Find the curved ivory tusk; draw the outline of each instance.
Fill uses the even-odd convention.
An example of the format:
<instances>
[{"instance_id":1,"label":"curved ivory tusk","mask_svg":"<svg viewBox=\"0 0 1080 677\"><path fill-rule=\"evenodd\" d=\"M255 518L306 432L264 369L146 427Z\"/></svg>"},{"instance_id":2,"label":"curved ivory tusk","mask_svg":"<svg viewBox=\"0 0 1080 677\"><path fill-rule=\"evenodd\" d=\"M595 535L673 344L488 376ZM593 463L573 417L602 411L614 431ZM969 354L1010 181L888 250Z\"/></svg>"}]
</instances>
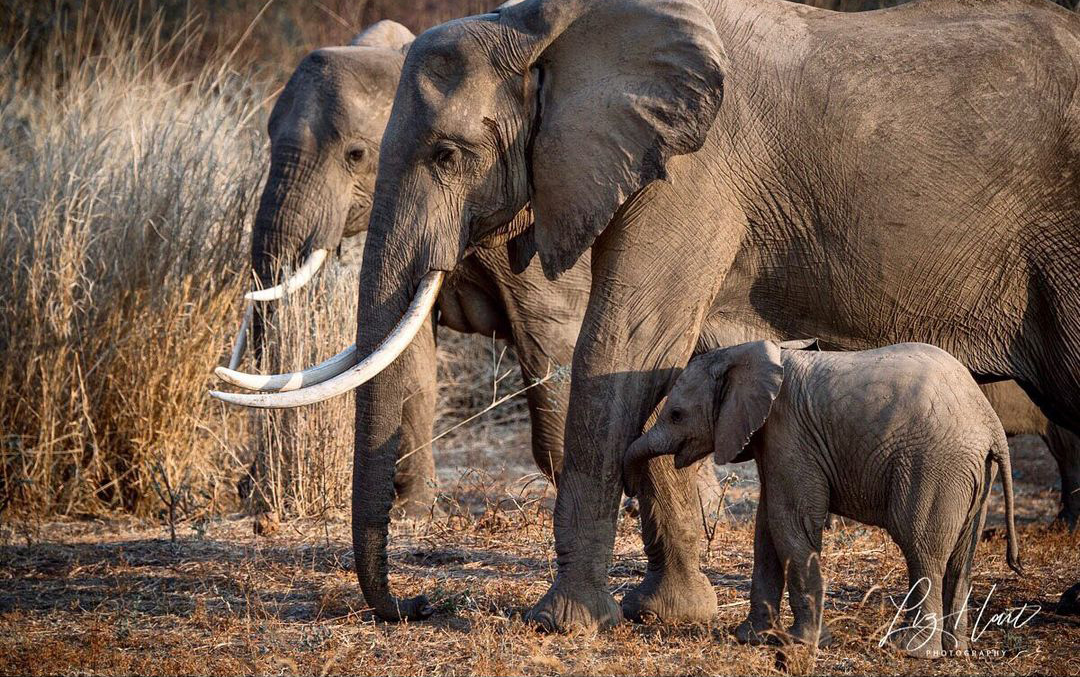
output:
<instances>
[{"instance_id":1,"label":"curved ivory tusk","mask_svg":"<svg viewBox=\"0 0 1080 677\"><path fill-rule=\"evenodd\" d=\"M229 370L235 370L243 357L247 347L247 334L253 319L254 303L249 301L246 306L242 321L241 326L235 338L228 367Z\"/></svg>"},{"instance_id":2,"label":"curved ivory tusk","mask_svg":"<svg viewBox=\"0 0 1080 677\"><path fill-rule=\"evenodd\" d=\"M217 367L214 373L223 381L245 389L266 392L287 392L320 383L345 371L357 363L357 346L354 344L345 350L318 365L301 371L267 375L238 372L231 363L229 368Z\"/></svg>"},{"instance_id":3,"label":"curved ivory tusk","mask_svg":"<svg viewBox=\"0 0 1080 677\"><path fill-rule=\"evenodd\" d=\"M347 371L325 381L290 392L249 394L212 391L210 396L223 401L244 406L260 408L290 408L322 401L356 388L378 374L390 364L404 351L420 329L434 306L444 277L444 271L432 271L424 276L407 311L392 332L371 354Z\"/></svg>"},{"instance_id":4,"label":"curved ivory tusk","mask_svg":"<svg viewBox=\"0 0 1080 677\"><path fill-rule=\"evenodd\" d=\"M323 264L328 254L328 249L316 249L310 254L305 262L296 272L283 282L272 287L247 293L244 298L251 301L268 301L280 299L307 284Z\"/></svg>"}]
</instances>

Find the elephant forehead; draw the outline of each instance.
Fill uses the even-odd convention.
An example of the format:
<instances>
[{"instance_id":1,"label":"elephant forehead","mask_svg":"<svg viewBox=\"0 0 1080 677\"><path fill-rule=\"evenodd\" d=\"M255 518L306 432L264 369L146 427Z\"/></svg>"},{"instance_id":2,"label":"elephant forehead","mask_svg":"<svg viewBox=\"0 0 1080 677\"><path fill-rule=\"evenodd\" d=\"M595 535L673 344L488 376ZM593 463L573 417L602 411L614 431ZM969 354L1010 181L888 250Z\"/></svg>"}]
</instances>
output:
<instances>
[{"instance_id":1,"label":"elephant forehead","mask_svg":"<svg viewBox=\"0 0 1080 677\"><path fill-rule=\"evenodd\" d=\"M312 54L289 85L295 113L311 127L310 132L320 139L335 134L363 131L377 139L389 116L396 76L400 69L391 66L391 76L383 73L387 65L378 62L386 58L385 51L365 48L325 48ZM400 67L400 56L397 62Z\"/></svg>"},{"instance_id":2,"label":"elephant forehead","mask_svg":"<svg viewBox=\"0 0 1080 677\"><path fill-rule=\"evenodd\" d=\"M714 384L708 372L707 366L703 361L694 360L681 373L667 398L670 405L685 406L696 404L707 405L711 399Z\"/></svg>"},{"instance_id":3,"label":"elephant forehead","mask_svg":"<svg viewBox=\"0 0 1080 677\"><path fill-rule=\"evenodd\" d=\"M402 89L406 90L419 108L418 112L429 115L444 114L455 115L484 114L483 105L492 103L501 81L493 65L490 45L495 38L496 26L489 22L474 18L450 22L427 31L416 40L406 59L402 81Z\"/></svg>"}]
</instances>

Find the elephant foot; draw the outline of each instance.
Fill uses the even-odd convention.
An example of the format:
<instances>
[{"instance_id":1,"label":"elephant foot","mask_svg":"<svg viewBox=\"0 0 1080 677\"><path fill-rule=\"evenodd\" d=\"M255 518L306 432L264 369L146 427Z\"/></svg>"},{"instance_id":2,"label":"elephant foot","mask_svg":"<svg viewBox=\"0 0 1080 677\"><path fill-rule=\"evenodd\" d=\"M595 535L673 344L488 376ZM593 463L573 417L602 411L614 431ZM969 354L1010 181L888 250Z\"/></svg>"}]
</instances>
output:
<instances>
[{"instance_id":1,"label":"elephant foot","mask_svg":"<svg viewBox=\"0 0 1080 677\"><path fill-rule=\"evenodd\" d=\"M1073 508L1069 506L1063 506L1055 518L1054 523L1063 527L1071 532L1075 532L1080 522L1080 508Z\"/></svg>"},{"instance_id":2,"label":"elephant foot","mask_svg":"<svg viewBox=\"0 0 1080 677\"><path fill-rule=\"evenodd\" d=\"M758 646L766 644L770 641L772 628L771 624L755 624L749 617L737 626L734 632L737 643Z\"/></svg>"},{"instance_id":3,"label":"elephant foot","mask_svg":"<svg viewBox=\"0 0 1080 677\"><path fill-rule=\"evenodd\" d=\"M934 637L934 629L927 627L914 627L908 630L896 634L890 638L890 643L902 653L912 658L927 659L933 659L942 657L942 644L940 636Z\"/></svg>"},{"instance_id":4,"label":"elephant foot","mask_svg":"<svg viewBox=\"0 0 1080 677\"><path fill-rule=\"evenodd\" d=\"M622 619L621 609L606 588L590 588L586 586L563 582L565 578L559 577L545 595L525 616L525 621L538 626L543 632L567 632L573 630L588 630L607 629L620 623Z\"/></svg>"},{"instance_id":5,"label":"elephant foot","mask_svg":"<svg viewBox=\"0 0 1080 677\"><path fill-rule=\"evenodd\" d=\"M641 584L625 595L622 601L622 611L626 618L635 622L646 623L662 622L667 623L706 623L717 613L716 594L710 582L700 570L696 570L678 573L665 570L649 570Z\"/></svg>"},{"instance_id":6,"label":"elephant foot","mask_svg":"<svg viewBox=\"0 0 1080 677\"><path fill-rule=\"evenodd\" d=\"M1063 593L1056 608L1056 613L1062 615L1075 615L1080 616L1080 583L1077 583Z\"/></svg>"},{"instance_id":7,"label":"elephant foot","mask_svg":"<svg viewBox=\"0 0 1080 677\"><path fill-rule=\"evenodd\" d=\"M787 634L791 641L812 646L815 642L816 636L816 645L820 648L825 648L831 646L834 640L830 628L822 621L819 633L812 626L806 625L793 625L788 629Z\"/></svg>"}]
</instances>

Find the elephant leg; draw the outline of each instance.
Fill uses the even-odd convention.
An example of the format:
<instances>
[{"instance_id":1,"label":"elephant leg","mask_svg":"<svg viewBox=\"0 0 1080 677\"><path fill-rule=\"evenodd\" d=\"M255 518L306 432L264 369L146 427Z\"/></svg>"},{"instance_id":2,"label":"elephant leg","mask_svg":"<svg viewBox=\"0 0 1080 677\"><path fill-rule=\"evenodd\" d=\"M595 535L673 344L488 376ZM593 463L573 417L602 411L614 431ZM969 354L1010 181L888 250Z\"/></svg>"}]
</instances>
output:
<instances>
[{"instance_id":1,"label":"elephant leg","mask_svg":"<svg viewBox=\"0 0 1080 677\"><path fill-rule=\"evenodd\" d=\"M773 629L779 617L780 606L785 583L783 566L774 546L768 526L768 514L766 490L763 483L755 516L754 557L750 597L750 610L747 618L738 627L735 632L736 638L740 643L761 644L765 642L764 634Z\"/></svg>"},{"instance_id":2,"label":"elephant leg","mask_svg":"<svg viewBox=\"0 0 1080 677\"><path fill-rule=\"evenodd\" d=\"M795 621L788 631L788 635L797 642L828 647L833 637L823 621L824 583L820 568L820 558L822 533L828 514L828 497L826 492L815 490L805 479L797 497L770 491L766 512L772 544L783 567L783 576L787 585L789 601ZM765 483L770 483L766 476Z\"/></svg>"},{"instance_id":3,"label":"elephant leg","mask_svg":"<svg viewBox=\"0 0 1080 677\"><path fill-rule=\"evenodd\" d=\"M639 494L643 546L648 559L646 574L642 583L625 595L621 605L626 618L641 622L707 622L717 611L715 592L708 579L700 569L701 503L697 481L699 463L680 470L675 468L671 456L662 456L651 460Z\"/></svg>"},{"instance_id":4,"label":"elephant leg","mask_svg":"<svg viewBox=\"0 0 1080 677\"><path fill-rule=\"evenodd\" d=\"M908 569L909 591L905 602L906 614L905 631L896 635L893 639L899 649L914 657L929 658L940 656L942 645L943 607L943 582L945 565L936 559L930 559L922 555L905 551Z\"/></svg>"},{"instance_id":5,"label":"elephant leg","mask_svg":"<svg viewBox=\"0 0 1080 677\"><path fill-rule=\"evenodd\" d=\"M621 458L692 354L707 313L740 244L727 229L696 228L699 217L711 222L746 223L734 196L701 190L700 177L678 176L693 166L689 164L673 169L669 182L653 182L628 201L595 241L591 254L592 279L588 305L573 355L571 391L564 447L564 467L559 479L554 520L558 574L550 590L530 611L529 618L547 629L607 626L621 621L622 613L607 588L621 493ZM684 571L699 566L698 508L688 479L693 473L663 472L652 476L653 469L673 467L650 462L643 487L644 500L662 508L642 510L662 522L656 531L667 564L679 562ZM664 601L665 620L698 619L709 604L715 604L715 593L702 577L683 576L688 593ZM686 270L715 271L714 276L686 275Z\"/></svg>"},{"instance_id":6,"label":"elephant leg","mask_svg":"<svg viewBox=\"0 0 1080 677\"><path fill-rule=\"evenodd\" d=\"M965 650L968 645L968 619L967 604L971 586L971 572L975 550L982 534L988 504L984 495L981 507L969 522L959 537L947 563L942 585L943 599L943 608L946 614L942 635L942 648L948 650Z\"/></svg>"},{"instance_id":7,"label":"elephant leg","mask_svg":"<svg viewBox=\"0 0 1080 677\"><path fill-rule=\"evenodd\" d=\"M1057 462L1061 480L1061 497L1062 507L1056 519L1067 525L1069 529L1075 530L1080 522L1080 436L1058 425L1050 423L1045 437L1049 450Z\"/></svg>"},{"instance_id":8,"label":"elephant leg","mask_svg":"<svg viewBox=\"0 0 1080 677\"><path fill-rule=\"evenodd\" d=\"M530 417L532 454L539 471L557 486L559 473L563 463L563 441L569 397L569 384L565 382L549 382L532 388L526 392L527 403ZM529 384L531 379L543 377L531 375L538 372L526 367L523 360L522 374L525 383Z\"/></svg>"},{"instance_id":9,"label":"elephant leg","mask_svg":"<svg viewBox=\"0 0 1080 677\"><path fill-rule=\"evenodd\" d=\"M430 516L437 494L437 479L431 441L436 404L436 394L433 373L430 386L417 390L407 395L402 405L402 441L394 477L395 498L393 508L393 515L416 519Z\"/></svg>"}]
</instances>

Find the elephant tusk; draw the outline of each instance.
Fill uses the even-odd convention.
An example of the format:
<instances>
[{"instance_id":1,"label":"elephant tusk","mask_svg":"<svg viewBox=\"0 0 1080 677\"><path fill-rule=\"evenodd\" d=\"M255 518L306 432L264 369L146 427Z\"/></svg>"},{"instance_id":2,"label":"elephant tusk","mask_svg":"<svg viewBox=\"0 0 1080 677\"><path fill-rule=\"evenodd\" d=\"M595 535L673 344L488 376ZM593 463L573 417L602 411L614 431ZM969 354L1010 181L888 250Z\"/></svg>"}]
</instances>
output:
<instances>
[{"instance_id":1,"label":"elephant tusk","mask_svg":"<svg viewBox=\"0 0 1080 677\"><path fill-rule=\"evenodd\" d=\"M328 249L316 249L310 254L305 262L296 272L283 282L272 287L247 293L244 297L250 301L268 301L280 299L307 284L323 264L328 254Z\"/></svg>"},{"instance_id":2,"label":"elephant tusk","mask_svg":"<svg viewBox=\"0 0 1080 677\"><path fill-rule=\"evenodd\" d=\"M228 368L216 367L215 374L223 381L248 390L267 392L286 392L317 384L340 374L356 364L357 349L355 343L345 350L317 365L301 371L267 375L238 372L232 363Z\"/></svg>"},{"instance_id":3,"label":"elephant tusk","mask_svg":"<svg viewBox=\"0 0 1080 677\"><path fill-rule=\"evenodd\" d=\"M444 276L444 271L432 271L425 275L403 317L383 342L366 358L344 372L324 381L289 392L249 394L211 391L211 396L224 402L256 408L290 408L322 401L356 388L371 379L387 367L406 349L425 322L435 304Z\"/></svg>"},{"instance_id":4,"label":"elephant tusk","mask_svg":"<svg viewBox=\"0 0 1080 677\"><path fill-rule=\"evenodd\" d=\"M235 338L229 362L228 370L235 370L246 352L247 344L247 334L253 319L254 303L249 301L246 306L242 321L241 326Z\"/></svg>"}]
</instances>

